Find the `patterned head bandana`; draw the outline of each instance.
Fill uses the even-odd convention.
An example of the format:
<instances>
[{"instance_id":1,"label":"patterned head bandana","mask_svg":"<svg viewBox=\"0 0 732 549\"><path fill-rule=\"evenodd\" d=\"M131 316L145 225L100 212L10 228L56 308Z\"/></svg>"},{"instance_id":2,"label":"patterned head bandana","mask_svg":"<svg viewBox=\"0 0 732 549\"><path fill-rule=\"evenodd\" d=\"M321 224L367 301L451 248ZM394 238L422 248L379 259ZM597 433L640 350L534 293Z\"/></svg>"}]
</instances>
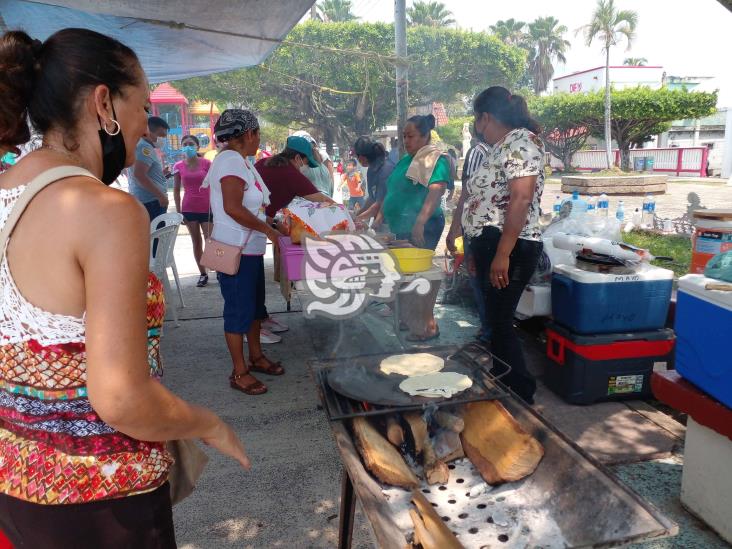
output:
<instances>
[{"instance_id":1,"label":"patterned head bandana","mask_svg":"<svg viewBox=\"0 0 732 549\"><path fill-rule=\"evenodd\" d=\"M221 115L214 128L214 133L217 141L222 142L226 142L242 135L248 131L259 129L259 123L256 116L250 110L236 109L227 109Z\"/></svg>"}]
</instances>

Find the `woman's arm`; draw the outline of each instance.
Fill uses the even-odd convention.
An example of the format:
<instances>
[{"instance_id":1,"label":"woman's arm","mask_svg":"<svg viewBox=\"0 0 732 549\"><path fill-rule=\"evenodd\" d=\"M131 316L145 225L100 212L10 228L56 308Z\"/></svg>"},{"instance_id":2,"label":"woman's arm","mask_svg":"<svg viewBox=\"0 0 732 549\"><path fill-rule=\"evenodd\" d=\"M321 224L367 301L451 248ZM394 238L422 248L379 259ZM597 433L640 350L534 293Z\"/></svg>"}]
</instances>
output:
<instances>
[{"instance_id":1,"label":"woman's arm","mask_svg":"<svg viewBox=\"0 0 732 549\"><path fill-rule=\"evenodd\" d=\"M245 182L240 178L233 176L226 176L221 181L223 205L225 213L235 221L244 227L264 233L272 242L276 243L281 234L265 222L261 220L243 206L244 190Z\"/></svg>"},{"instance_id":2,"label":"woman's arm","mask_svg":"<svg viewBox=\"0 0 732 549\"><path fill-rule=\"evenodd\" d=\"M101 419L117 430L135 439L149 441L200 438L249 468L249 461L241 443L231 429L211 411L185 402L151 377L147 356L146 301L150 237L148 215L133 198L122 193L105 193L95 207L86 209L86 225L100 228L79 237L77 257L84 276L86 311L87 386L90 403Z\"/></svg>"},{"instance_id":3,"label":"woman's arm","mask_svg":"<svg viewBox=\"0 0 732 549\"><path fill-rule=\"evenodd\" d=\"M501 237L499 241L496 254L490 269L490 281L493 286L500 289L509 285L508 273L509 267L509 256L515 246L516 242L525 226L529 209L532 202L538 176L527 176L510 180L508 184L510 189L510 198Z\"/></svg>"},{"instance_id":4,"label":"woman's arm","mask_svg":"<svg viewBox=\"0 0 732 549\"><path fill-rule=\"evenodd\" d=\"M176 208L176 212L181 213L181 177L179 172L174 174L174 189L173 189L175 208Z\"/></svg>"},{"instance_id":5,"label":"woman's arm","mask_svg":"<svg viewBox=\"0 0 732 549\"><path fill-rule=\"evenodd\" d=\"M466 185L463 185L458 203L453 213L453 216L451 224L446 240L446 245L449 251L453 253L456 251L455 244L455 239L462 236L462 214L467 195Z\"/></svg>"},{"instance_id":6,"label":"woman's arm","mask_svg":"<svg viewBox=\"0 0 732 549\"><path fill-rule=\"evenodd\" d=\"M447 182L436 182L430 184L428 188L429 192L418 215L412 231L412 242L417 246L422 246L425 244L424 235L424 227L426 223L431 217L440 203L443 194L447 186Z\"/></svg>"},{"instance_id":7,"label":"woman's arm","mask_svg":"<svg viewBox=\"0 0 732 549\"><path fill-rule=\"evenodd\" d=\"M321 192L317 192L319 193L314 193L306 195L302 197L312 202L317 202L335 204L335 201L330 197Z\"/></svg>"}]
</instances>

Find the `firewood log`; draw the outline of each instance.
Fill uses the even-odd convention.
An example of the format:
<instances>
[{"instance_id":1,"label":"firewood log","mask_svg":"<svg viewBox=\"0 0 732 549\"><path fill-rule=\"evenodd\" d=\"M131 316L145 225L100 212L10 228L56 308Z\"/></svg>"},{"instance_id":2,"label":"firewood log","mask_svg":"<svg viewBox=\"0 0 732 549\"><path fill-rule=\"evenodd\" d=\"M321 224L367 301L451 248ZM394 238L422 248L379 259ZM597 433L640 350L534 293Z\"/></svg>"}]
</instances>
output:
<instances>
[{"instance_id":1,"label":"firewood log","mask_svg":"<svg viewBox=\"0 0 732 549\"><path fill-rule=\"evenodd\" d=\"M459 433L464 430L464 420L458 416L445 411L437 411L435 414L435 422L441 427Z\"/></svg>"},{"instance_id":2,"label":"firewood log","mask_svg":"<svg viewBox=\"0 0 732 549\"><path fill-rule=\"evenodd\" d=\"M403 429L397 418L394 416L390 415L386 417L387 434L387 438L394 446L400 447L405 441L405 434Z\"/></svg>"},{"instance_id":3,"label":"firewood log","mask_svg":"<svg viewBox=\"0 0 732 549\"><path fill-rule=\"evenodd\" d=\"M415 452L418 456L422 453L425 442L428 438L428 428L426 422L420 413L414 412L404 413L403 416L409 425L412 436L414 440Z\"/></svg>"},{"instance_id":4,"label":"firewood log","mask_svg":"<svg viewBox=\"0 0 732 549\"><path fill-rule=\"evenodd\" d=\"M544 450L541 444L532 436L526 432L506 409L497 401L483 401L466 404L462 416L466 426L461 435L462 446L466 455L478 470L485 481L492 485L519 480L533 473L543 456Z\"/></svg>"},{"instance_id":5,"label":"firewood log","mask_svg":"<svg viewBox=\"0 0 732 549\"><path fill-rule=\"evenodd\" d=\"M418 479L397 450L363 417L358 417L353 420L352 424L356 445L364 461L366 468L378 479L384 483L405 488L415 488L420 484Z\"/></svg>"},{"instance_id":6,"label":"firewood log","mask_svg":"<svg viewBox=\"0 0 732 549\"><path fill-rule=\"evenodd\" d=\"M410 509L410 515L415 526L415 540L421 545L423 549L462 549L463 546L441 519L427 500L417 489L412 492L412 501L417 509Z\"/></svg>"},{"instance_id":7,"label":"firewood log","mask_svg":"<svg viewBox=\"0 0 732 549\"><path fill-rule=\"evenodd\" d=\"M448 430L442 430L435 436L434 447L437 458L447 463L463 457L465 456L462 446L459 433Z\"/></svg>"},{"instance_id":8,"label":"firewood log","mask_svg":"<svg viewBox=\"0 0 732 549\"><path fill-rule=\"evenodd\" d=\"M431 441L428 437L424 442L423 453L423 460L425 476L426 479L429 484L444 484L448 482L449 478L449 469L444 461L439 460L436 455Z\"/></svg>"}]
</instances>

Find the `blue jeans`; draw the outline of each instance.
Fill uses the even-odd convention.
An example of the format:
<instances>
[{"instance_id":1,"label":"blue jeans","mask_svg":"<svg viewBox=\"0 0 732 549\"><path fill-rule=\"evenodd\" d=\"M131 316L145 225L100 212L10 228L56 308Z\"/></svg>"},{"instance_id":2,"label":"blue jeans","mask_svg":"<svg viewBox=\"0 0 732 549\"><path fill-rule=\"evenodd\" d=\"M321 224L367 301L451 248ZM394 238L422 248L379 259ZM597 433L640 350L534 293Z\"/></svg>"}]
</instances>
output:
<instances>
[{"instance_id":1,"label":"blue jeans","mask_svg":"<svg viewBox=\"0 0 732 549\"><path fill-rule=\"evenodd\" d=\"M241 334L246 334L255 320L264 320L267 316L265 305L265 284L263 256L254 256L242 255L238 272L234 275L229 275L221 272L217 273L221 293L224 300L224 329L226 333Z\"/></svg>"}]
</instances>

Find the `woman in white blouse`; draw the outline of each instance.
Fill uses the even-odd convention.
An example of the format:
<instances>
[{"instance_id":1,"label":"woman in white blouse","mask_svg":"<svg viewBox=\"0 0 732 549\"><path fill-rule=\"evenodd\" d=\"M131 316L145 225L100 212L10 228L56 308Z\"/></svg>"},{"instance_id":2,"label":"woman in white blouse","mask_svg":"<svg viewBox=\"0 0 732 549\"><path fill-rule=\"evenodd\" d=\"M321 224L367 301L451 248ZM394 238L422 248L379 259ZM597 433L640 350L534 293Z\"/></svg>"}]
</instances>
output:
<instances>
[{"instance_id":1,"label":"woman in white blouse","mask_svg":"<svg viewBox=\"0 0 732 549\"><path fill-rule=\"evenodd\" d=\"M216 156L204 184L211 187L210 200L214 223L212 239L223 243L243 247L238 273L231 275L219 272L217 276L224 301L224 324L225 338L233 363L233 371L229 378L230 387L250 395L258 395L267 392L267 387L252 375L252 371L272 375L281 375L285 372L280 364L270 361L262 351L260 337L261 321L266 318L264 264L263 260L267 237L275 244L281 234L266 223L265 208L269 203L269 191L248 158L255 155L260 143L259 123L255 115L246 110L230 109L223 112L214 129L216 140L224 144L223 150ZM248 344L249 362L245 359L243 347L245 335Z\"/></svg>"}]
</instances>

